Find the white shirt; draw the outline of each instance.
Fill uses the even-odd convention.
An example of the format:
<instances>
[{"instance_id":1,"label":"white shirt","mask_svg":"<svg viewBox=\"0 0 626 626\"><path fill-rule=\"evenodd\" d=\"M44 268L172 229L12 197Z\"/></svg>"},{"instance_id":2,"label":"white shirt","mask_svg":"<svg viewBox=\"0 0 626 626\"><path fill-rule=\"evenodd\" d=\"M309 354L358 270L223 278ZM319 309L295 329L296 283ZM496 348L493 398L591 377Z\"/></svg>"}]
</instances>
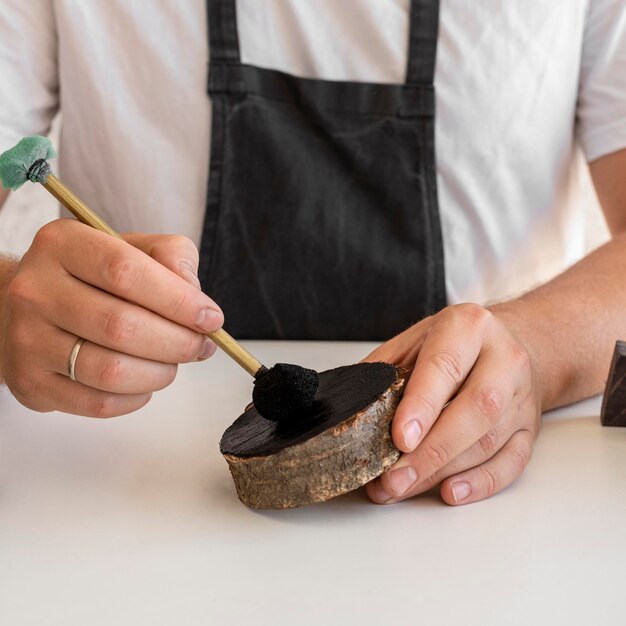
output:
<instances>
[{"instance_id":1,"label":"white shirt","mask_svg":"<svg viewBox=\"0 0 626 626\"><path fill-rule=\"evenodd\" d=\"M583 203L578 184L582 163L579 147L588 161L626 147L626 2L621 0L442 0L436 79L437 98L436 139L438 186L445 252L448 300L485 302L515 294L549 278L584 254ZM211 106L206 91L208 53L205 0L88 0L2 0L0 15L0 152L27 134L45 134L57 109L63 115L59 170L64 181L118 230L183 233L198 243L204 218L210 139ZM237 2L242 62L313 78L402 83L406 67L409 0L241 0Z\"/></svg>"}]
</instances>

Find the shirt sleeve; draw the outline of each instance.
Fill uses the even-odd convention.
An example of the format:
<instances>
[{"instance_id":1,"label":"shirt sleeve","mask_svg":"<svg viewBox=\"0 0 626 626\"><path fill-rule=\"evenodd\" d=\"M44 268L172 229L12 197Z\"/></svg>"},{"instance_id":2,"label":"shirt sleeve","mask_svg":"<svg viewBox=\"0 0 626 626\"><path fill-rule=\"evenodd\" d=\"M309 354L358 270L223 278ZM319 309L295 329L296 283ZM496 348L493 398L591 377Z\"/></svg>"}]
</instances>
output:
<instances>
[{"instance_id":1,"label":"shirt sleeve","mask_svg":"<svg viewBox=\"0 0 626 626\"><path fill-rule=\"evenodd\" d=\"M59 96L57 62L57 39L54 15L53 0L2 0L0 17L0 152L12 147L23 136L36 134L45 135L49 132L51 123L59 108Z\"/></svg>"},{"instance_id":2,"label":"shirt sleeve","mask_svg":"<svg viewBox=\"0 0 626 626\"><path fill-rule=\"evenodd\" d=\"M626 148L626 2L622 0L589 0L589 5L583 45L577 116L577 134L588 162L590 162L610 153Z\"/></svg>"}]
</instances>

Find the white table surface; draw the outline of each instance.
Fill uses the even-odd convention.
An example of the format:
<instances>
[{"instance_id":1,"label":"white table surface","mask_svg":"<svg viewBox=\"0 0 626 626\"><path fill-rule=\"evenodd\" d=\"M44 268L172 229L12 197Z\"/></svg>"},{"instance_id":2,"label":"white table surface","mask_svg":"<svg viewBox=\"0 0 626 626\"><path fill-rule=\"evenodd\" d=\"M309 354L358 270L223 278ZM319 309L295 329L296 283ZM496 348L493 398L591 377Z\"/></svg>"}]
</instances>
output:
<instances>
[{"instance_id":1,"label":"white table surface","mask_svg":"<svg viewBox=\"0 0 626 626\"><path fill-rule=\"evenodd\" d=\"M431 495L388 507L371 505L360 491L320 505L284 512L249 511L237 500L227 467L217 448L221 434L248 402L252 380L221 353L207 363L183 366L175 385L156 395L151 404L135 415L100 421L54 413L42 415L25 410L4 390L0 391L0 622L3 626L144 625L350 625L416 624L513 625L548 624L625 625L624 571L626 566L626 430L600 427L598 397L547 416L532 462L523 477L503 493L482 503L452 509ZM323 369L360 360L372 347L368 344L283 343L249 342L250 349L268 364L284 360Z\"/></svg>"}]
</instances>

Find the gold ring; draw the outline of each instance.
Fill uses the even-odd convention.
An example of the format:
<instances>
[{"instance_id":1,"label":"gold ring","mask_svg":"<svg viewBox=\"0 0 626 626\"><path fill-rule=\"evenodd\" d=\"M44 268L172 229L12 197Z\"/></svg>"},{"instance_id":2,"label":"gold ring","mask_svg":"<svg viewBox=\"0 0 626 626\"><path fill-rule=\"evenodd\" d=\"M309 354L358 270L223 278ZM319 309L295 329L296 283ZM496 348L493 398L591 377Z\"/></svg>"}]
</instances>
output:
<instances>
[{"instance_id":1,"label":"gold ring","mask_svg":"<svg viewBox=\"0 0 626 626\"><path fill-rule=\"evenodd\" d=\"M68 373L69 377L72 381L77 382L76 375L75 377L76 362L80 351L85 341L85 339L79 337L76 342L71 352L68 364Z\"/></svg>"}]
</instances>

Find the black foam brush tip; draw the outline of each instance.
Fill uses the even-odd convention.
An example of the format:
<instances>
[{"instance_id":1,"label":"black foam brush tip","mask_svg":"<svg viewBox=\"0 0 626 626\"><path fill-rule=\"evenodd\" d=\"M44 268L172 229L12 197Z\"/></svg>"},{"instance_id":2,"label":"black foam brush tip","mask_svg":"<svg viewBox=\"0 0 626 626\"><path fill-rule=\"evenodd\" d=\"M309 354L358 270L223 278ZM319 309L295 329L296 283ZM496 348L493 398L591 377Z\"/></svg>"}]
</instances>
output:
<instances>
[{"instance_id":1,"label":"black foam brush tip","mask_svg":"<svg viewBox=\"0 0 626 626\"><path fill-rule=\"evenodd\" d=\"M285 422L307 411L312 408L319 383L319 376L317 371L290 364L278 363L268 370L257 375L255 380L252 398L257 411L265 418L277 422Z\"/></svg>"}]
</instances>

